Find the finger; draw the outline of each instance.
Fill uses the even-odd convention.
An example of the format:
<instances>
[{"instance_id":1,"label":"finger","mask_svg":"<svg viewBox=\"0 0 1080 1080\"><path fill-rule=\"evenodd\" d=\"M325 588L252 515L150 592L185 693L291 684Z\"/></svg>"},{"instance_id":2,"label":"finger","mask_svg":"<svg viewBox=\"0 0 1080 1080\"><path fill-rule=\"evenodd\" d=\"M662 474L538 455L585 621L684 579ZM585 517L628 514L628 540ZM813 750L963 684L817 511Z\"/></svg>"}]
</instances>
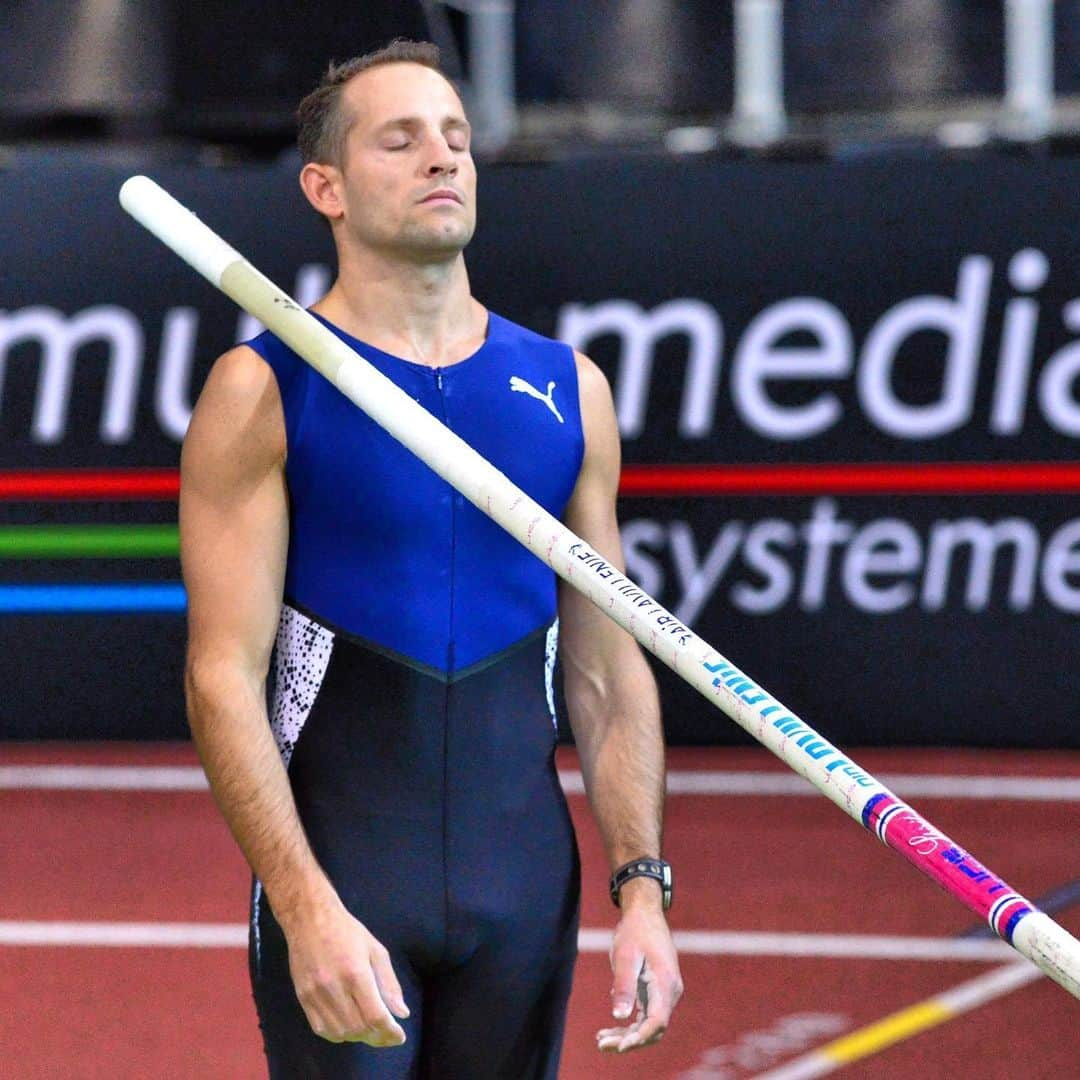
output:
<instances>
[{"instance_id":1,"label":"finger","mask_svg":"<svg viewBox=\"0 0 1080 1080\"><path fill-rule=\"evenodd\" d=\"M632 1030L630 1026L618 1027L603 1029L599 1030L596 1034L597 1041L600 1042L606 1039L615 1038L620 1040L628 1033Z\"/></svg>"},{"instance_id":2,"label":"finger","mask_svg":"<svg viewBox=\"0 0 1080 1080\"><path fill-rule=\"evenodd\" d=\"M667 1022L657 1017L648 1017L623 1037L615 1048L617 1052L622 1053L648 1045L657 1041L662 1037L667 1027Z\"/></svg>"},{"instance_id":3,"label":"finger","mask_svg":"<svg viewBox=\"0 0 1080 1080\"><path fill-rule=\"evenodd\" d=\"M395 974L390 956L386 948L380 945L373 950L371 961L373 972L381 997L395 1017L404 1019L409 1017L410 1012L406 1004L400 983Z\"/></svg>"},{"instance_id":4,"label":"finger","mask_svg":"<svg viewBox=\"0 0 1080 1080\"><path fill-rule=\"evenodd\" d=\"M612 957L613 978L612 999L612 1015L617 1019L625 1019L631 1015L637 995L638 979L642 969L643 957L641 951L633 946L622 946L613 950Z\"/></svg>"},{"instance_id":5,"label":"finger","mask_svg":"<svg viewBox=\"0 0 1080 1080\"><path fill-rule=\"evenodd\" d=\"M321 973L296 985L296 993L312 1031L320 1037L328 1041L338 1043L345 1041L355 1025L355 1006L345 987Z\"/></svg>"},{"instance_id":6,"label":"finger","mask_svg":"<svg viewBox=\"0 0 1080 1080\"><path fill-rule=\"evenodd\" d=\"M597 1034L597 1049L606 1053L611 1053L616 1052L619 1045L622 1041L632 1029L628 1027L622 1028L614 1028L601 1030Z\"/></svg>"},{"instance_id":7,"label":"finger","mask_svg":"<svg viewBox=\"0 0 1080 1080\"><path fill-rule=\"evenodd\" d=\"M383 1009L384 1015L375 1018L369 1022L362 1019L353 1019L342 1039L332 1040L366 1044L376 1048L400 1045L406 1041L405 1033L388 1012Z\"/></svg>"},{"instance_id":8,"label":"finger","mask_svg":"<svg viewBox=\"0 0 1080 1080\"><path fill-rule=\"evenodd\" d=\"M329 994L323 993L300 1000L311 1029L317 1036L330 1042L339 1043L345 1041L348 1024L346 1011L340 1008Z\"/></svg>"},{"instance_id":9,"label":"finger","mask_svg":"<svg viewBox=\"0 0 1080 1080\"><path fill-rule=\"evenodd\" d=\"M370 968L356 982L352 988L353 1014L354 1019L347 1041L359 1041L375 1047L402 1045L406 1040L405 1032L390 1013L379 992L373 972Z\"/></svg>"},{"instance_id":10,"label":"finger","mask_svg":"<svg viewBox=\"0 0 1080 1080\"><path fill-rule=\"evenodd\" d=\"M334 1043L340 1043L345 1041L337 1025L331 1024L318 1014L305 1010L306 1017L313 1033L324 1040Z\"/></svg>"},{"instance_id":11,"label":"finger","mask_svg":"<svg viewBox=\"0 0 1080 1080\"><path fill-rule=\"evenodd\" d=\"M354 1021L346 1041L364 1043L373 1047L385 1047L401 1045L406 1041L406 1035L404 1031L380 1000L378 1006L363 1008L358 1000L357 1005L358 1019Z\"/></svg>"},{"instance_id":12,"label":"finger","mask_svg":"<svg viewBox=\"0 0 1080 1080\"><path fill-rule=\"evenodd\" d=\"M666 1029L669 1022L672 1007L671 996L665 981L661 981L654 972L646 970L639 981L639 988L644 998L644 1016L623 1038L617 1048L619 1052L636 1048L657 1040Z\"/></svg>"},{"instance_id":13,"label":"finger","mask_svg":"<svg viewBox=\"0 0 1080 1080\"><path fill-rule=\"evenodd\" d=\"M387 1014L386 1020L367 1027L349 1036L345 1041L362 1043L375 1048L382 1048L402 1045L406 1040L405 1031Z\"/></svg>"}]
</instances>

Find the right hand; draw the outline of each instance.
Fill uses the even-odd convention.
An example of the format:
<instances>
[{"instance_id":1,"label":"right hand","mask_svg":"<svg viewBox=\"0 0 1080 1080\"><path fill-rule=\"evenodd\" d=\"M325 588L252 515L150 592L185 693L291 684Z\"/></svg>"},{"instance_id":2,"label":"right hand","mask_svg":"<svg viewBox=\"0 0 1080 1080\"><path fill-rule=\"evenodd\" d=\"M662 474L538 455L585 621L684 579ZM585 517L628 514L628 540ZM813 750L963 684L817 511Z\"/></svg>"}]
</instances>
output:
<instances>
[{"instance_id":1,"label":"right hand","mask_svg":"<svg viewBox=\"0 0 1080 1080\"><path fill-rule=\"evenodd\" d=\"M297 996L314 1033L331 1042L361 1042L374 1047L396 1046L406 1042L405 1032L393 1017L405 1019L410 1015L386 948L336 900L297 922L293 921L286 932L290 971Z\"/></svg>"}]
</instances>

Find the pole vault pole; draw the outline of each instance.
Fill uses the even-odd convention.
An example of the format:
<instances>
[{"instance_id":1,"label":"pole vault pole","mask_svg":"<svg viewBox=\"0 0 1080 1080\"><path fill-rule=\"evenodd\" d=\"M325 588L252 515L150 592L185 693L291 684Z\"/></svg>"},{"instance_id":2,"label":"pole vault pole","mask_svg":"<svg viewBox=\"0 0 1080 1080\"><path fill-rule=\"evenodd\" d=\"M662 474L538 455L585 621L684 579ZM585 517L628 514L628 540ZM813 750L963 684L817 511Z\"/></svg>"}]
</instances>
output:
<instances>
[{"instance_id":1,"label":"pole vault pole","mask_svg":"<svg viewBox=\"0 0 1080 1080\"><path fill-rule=\"evenodd\" d=\"M122 206L185 261L271 330L408 449L629 632L666 665L879 839L984 919L996 933L1076 997L1080 998L1080 942L893 794L651 598L457 436L332 333L152 180L138 175L126 181L119 192Z\"/></svg>"}]
</instances>

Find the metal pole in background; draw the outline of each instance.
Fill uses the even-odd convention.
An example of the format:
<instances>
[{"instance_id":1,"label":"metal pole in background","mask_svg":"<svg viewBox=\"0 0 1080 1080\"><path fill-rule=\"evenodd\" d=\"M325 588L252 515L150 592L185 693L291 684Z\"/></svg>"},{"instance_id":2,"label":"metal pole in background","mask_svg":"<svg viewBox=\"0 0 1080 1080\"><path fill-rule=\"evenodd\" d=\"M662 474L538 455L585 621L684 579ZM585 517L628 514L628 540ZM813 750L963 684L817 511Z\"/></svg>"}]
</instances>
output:
<instances>
[{"instance_id":1,"label":"metal pole in background","mask_svg":"<svg viewBox=\"0 0 1080 1080\"><path fill-rule=\"evenodd\" d=\"M999 129L1004 136L1020 140L1037 140L1050 134L1054 121L1054 69L1053 0L1005 0L1005 93Z\"/></svg>"},{"instance_id":2,"label":"metal pole in background","mask_svg":"<svg viewBox=\"0 0 1080 1080\"><path fill-rule=\"evenodd\" d=\"M473 140L476 147L483 152L496 152L504 147L514 135L517 125L516 99L514 69L514 0L441 0L442 6L460 10L467 17L467 76L470 118L473 126Z\"/></svg>"},{"instance_id":3,"label":"metal pole in background","mask_svg":"<svg viewBox=\"0 0 1080 1080\"><path fill-rule=\"evenodd\" d=\"M734 26L735 78L733 115L729 133L733 141L746 145L766 145L783 137L788 126L783 99L783 63L782 34L783 12L781 0L736 0L734 11Z\"/></svg>"}]
</instances>

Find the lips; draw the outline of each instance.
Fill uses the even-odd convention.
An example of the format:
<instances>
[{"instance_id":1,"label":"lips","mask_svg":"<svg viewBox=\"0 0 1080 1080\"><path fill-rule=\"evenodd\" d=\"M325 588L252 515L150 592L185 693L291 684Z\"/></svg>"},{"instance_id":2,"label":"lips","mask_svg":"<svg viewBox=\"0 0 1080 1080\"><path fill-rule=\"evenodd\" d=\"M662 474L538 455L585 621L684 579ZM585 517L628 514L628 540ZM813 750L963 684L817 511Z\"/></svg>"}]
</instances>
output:
<instances>
[{"instance_id":1,"label":"lips","mask_svg":"<svg viewBox=\"0 0 1080 1080\"><path fill-rule=\"evenodd\" d=\"M435 190L421 200L424 203L443 200L452 201L460 205L463 205L463 198L459 193L451 189L444 188Z\"/></svg>"}]
</instances>

